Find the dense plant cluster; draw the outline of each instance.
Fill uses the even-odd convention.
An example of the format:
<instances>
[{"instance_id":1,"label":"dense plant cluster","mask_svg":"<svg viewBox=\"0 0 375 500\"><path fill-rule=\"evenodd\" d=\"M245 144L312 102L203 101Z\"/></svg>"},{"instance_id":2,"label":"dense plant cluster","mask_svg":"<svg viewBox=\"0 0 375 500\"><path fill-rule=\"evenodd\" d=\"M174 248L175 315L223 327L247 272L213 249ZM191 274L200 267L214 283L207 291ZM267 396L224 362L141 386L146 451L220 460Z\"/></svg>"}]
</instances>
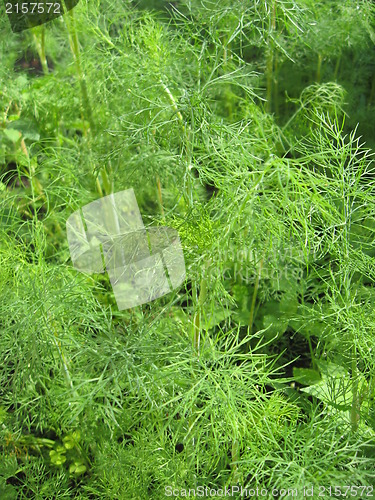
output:
<instances>
[{"instance_id":1,"label":"dense plant cluster","mask_svg":"<svg viewBox=\"0 0 375 500\"><path fill-rule=\"evenodd\" d=\"M195 0L157 1L82 0L74 9L51 23L13 34L4 13L1 18L0 176L0 498L163 499L167 488L227 487L298 488L336 485L373 486L375 449L374 377L375 175L373 155L375 120L375 8L371 0L333 0L207 1ZM119 312L107 275L78 273L70 259L65 222L74 211L102 196L133 187L146 226L168 226L178 230L185 255L186 279L182 287L148 304Z\"/></svg>"}]
</instances>

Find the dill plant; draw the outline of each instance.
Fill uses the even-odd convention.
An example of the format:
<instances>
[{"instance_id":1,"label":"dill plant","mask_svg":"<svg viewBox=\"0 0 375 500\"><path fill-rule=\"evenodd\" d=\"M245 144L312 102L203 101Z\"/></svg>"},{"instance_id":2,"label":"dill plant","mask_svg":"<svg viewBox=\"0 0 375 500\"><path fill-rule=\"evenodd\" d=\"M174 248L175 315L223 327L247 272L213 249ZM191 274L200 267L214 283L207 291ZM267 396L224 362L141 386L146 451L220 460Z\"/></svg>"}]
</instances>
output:
<instances>
[{"instance_id":1,"label":"dill plant","mask_svg":"<svg viewBox=\"0 0 375 500\"><path fill-rule=\"evenodd\" d=\"M154 12L132 2L80 2L70 15L67 28L63 18L31 33L8 38L2 80L0 207L0 346L1 494L10 498L163 498L166 486L189 489L201 485L218 488L240 484L246 487L283 488L339 484L374 485L374 447L373 230L374 201L372 153L361 142L357 131L347 127L350 80L324 81L324 64L336 64L336 80L345 70L344 58L330 63L328 41L315 73L317 36L307 43L313 13L321 20L328 7L320 3L313 11L311 3L275 0L271 3L185 2ZM118 311L107 277L78 274L71 265L64 224L71 213L99 196L133 187L147 225L166 225L178 229L184 250L188 278L183 287L164 297L131 310ZM16 51L33 50L41 59L42 74L27 73L18 68ZM307 77L302 89L292 85L288 100L281 91L289 83L283 74L298 64ZM348 2L335 13L342 24L357 32L347 13L354 12L355 2ZM362 39L369 44L370 24Z\"/></svg>"}]
</instances>

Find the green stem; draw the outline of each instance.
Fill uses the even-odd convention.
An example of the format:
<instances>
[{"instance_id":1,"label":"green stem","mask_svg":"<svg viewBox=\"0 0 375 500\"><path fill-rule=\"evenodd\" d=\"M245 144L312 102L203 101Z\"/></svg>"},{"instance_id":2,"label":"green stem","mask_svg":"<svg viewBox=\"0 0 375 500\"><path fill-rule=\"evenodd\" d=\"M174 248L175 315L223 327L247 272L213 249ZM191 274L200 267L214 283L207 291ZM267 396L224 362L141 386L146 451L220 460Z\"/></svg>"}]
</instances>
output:
<instances>
[{"instance_id":1,"label":"green stem","mask_svg":"<svg viewBox=\"0 0 375 500\"><path fill-rule=\"evenodd\" d=\"M43 72L46 76L49 72L48 64L45 53L45 25L40 26L32 28L32 34L34 41L38 54L41 64ZM38 33L38 32L40 32L40 38Z\"/></svg>"},{"instance_id":2,"label":"green stem","mask_svg":"<svg viewBox=\"0 0 375 500\"><path fill-rule=\"evenodd\" d=\"M339 69L341 61L341 57L342 55L341 52L336 62L334 73L334 79L336 82L337 78Z\"/></svg>"},{"instance_id":3,"label":"green stem","mask_svg":"<svg viewBox=\"0 0 375 500\"><path fill-rule=\"evenodd\" d=\"M352 350L352 367L351 371L352 385L352 404L350 417L351 419L352 430L355 431L357 430L360 418L360 409L358 389L357 363L356 358L356 347L357 346L353 345Z\"/></svg>"},{"instance_id":4,"label":"green stem","mask_svg":"<svg viewBox=\"0 0 375 500\"><path fill-rule=\"evenodd\" d=\"M240 475L238 471L238 463L240 459L240 451L239 440L235 438L232 442L232 452L231 450L232 458L232 483L234 486L240 483Z\"/></svg>"},{"instance_id":5,"label":"green stem","mask_svg":"<svg viewBox=\"0 0 375 500\"><path fill-rule=\"evenodd\" d=\"M193 349L196 355L196 361L199 362L200 352L201 330L201 317L203 305L207 297L207 283L206 270L211 261L208 261L203 267L203 272L200 283L200 289L198 298L197 294L195 282L193 282L193 299L196 303L196 311L194 315L193 322ZM195 418L197 408L195 403L193 403L189 420L189 429L193 429ZM196 449L195 448L195 437L193 432L192 443L192 450ZM197 373L194 367L193 369L194 376L195 378ZM192 457L194 457L194 451L192 451ZM197 485L195 483L194 487Z\"/></svg>"},{"instance_id":6,"label":"green stem","mask_svg":"<svg viewBox=\"0 0 375 500\"><path fill-rule=\"evenodd\" d=\"M193 197L193 188L190 169L191 169L191 164L193 145L190 139L191 132L189 128L185 126L183 117L181 113L178 109L177 103L172 93L169 88L165 85L160 78L160 82L175 112L182 129L184 141L184 146L186 153L186 167L187 189L187 194L185 191L183 194L188 205L188 206L192 207L194 202Z\"/></svg>"},{"instance_id":7,"label":"green stem","mask_svg":"<svg viewBox=\"0 0 375 500\"><path fill-rule=\"evenodd\" d=\"M74 10L75 9L71 9L65 16L66 23L68 31L69 41L70 46L73 56L75 63L76 71L78 78L80 86L82 98L82 102L85 114L90 127L90 131L94 133L96 129L91 106L88 94L87 86L84 73L83 73L80 54L78 37L75 25Z\"/></svg>"},{"instance_id":8,"label":"green stem","mask_svg":"<svg viewBox=\"0 0 375 500\"><path fill-rule=\"evenodd\" d=\"M372 80L372 82L370 95L367 106L370 107L372 104L374 100L375 94L375 73Z\"/></svg>"},{"instance_id":9,"label":"green stem","mask_svg":"<svg viewBox=\"0 0 375 500\"><path fill-rule=\"evenodd\" d=\"M165 223L166 222L165 218L165 214L163 205L162 192L161 184L159 176L157 174L156 178L157 188L158 200L161 213L163 222Z\"/></svg>"},{"instance_id":10,"label":"green stem","mask_svg":"<svg viewBox=\"0 0 375 500\"><path fill-rule=\"evenodd\" d=\"M249 317L249 335L250 333L251 335L254 318L255 307L257 294L259 286L260 279L264 261L264 257L263 256L259 263L258 271L255 283L250 312Z\"/></svg>"},{"instance_id":11,"label":"green stem","mask_svg":"<svg viewBox=\"0 0 375 500\"><path fill-rule=\"evenodd\" d=\"M183 193L188 206L192 207L194 202L193 197L193 189L190 170L193 146L190 136L190 129L185 126L184 120L182 115L178 108L177 102L169 88L160 79L160 83L175 113L180 124L183 135L184 147L186 154L187 193ZM197 295L195 279L193 281L192 288L193 300L195 303L195 313L193 317L193 330L192 334L193 340L193 348L196 354L196 360L199 361L199 357L201 333L201 317L202 307L207 295L207 280L205 274L206 269L204 269L200 284L199 298ZM196 415L196 405L193 403L188 423L189 429L192 433L192 447L191 456L193 461L195 456L195 445L196 443L193 429ZM193 485L196 486L196 477ZM193 369L194 375L196 374L195 369Z\"/></svg>"},{"instance_id":12,"label":"green stem","mask_svg":"<svg viewBox=\"0 0 375 500\"><path fill-rule=\"evenodd\" d=\"M229 120L231 120L233 115L233 111L231 93L231 87L230 83L227 83L225 87L225 108L226 108ZM222 42L223 46L223 72L226 73L228 72L228 56L227 37L224 37Z\"/></svg>"},{"instance_id":13,"label":"green stem","mask_svg":"<svg viewBox=\"0 0 375 500\"><path fill-rule=\"evenodd\" d=\"M272 104L273 82L273 50L270 46L268 49L267 61L266 66L267 82L266 105L266 112L271 113L272 108Z\"/></svg>"},{"instance_id":14,"label":"green stem","mask_svg":"<svg viewBox=\"0 0 375 500\"><path fill-rule=\"evenodd\" d=\"M274 0L272 6L272 14L270 26L270 34L268 38L268 46L266 64L266 77L267 81L266 104L266 111L271 114L272 108L272 97L273 93L274 73L274 47L273 34L276 29L276 12L277 2L278 1Z\"/></svg>"},{"instance_id":15,"label":"green stem","mask_svg":"<svg viewBox=\"0 0 375 500\"><path fill-rule=\"evenodd\" d=\"M105 167L104 166L101 170L102 182L104 189L105 193L108 195L113 193L113 187L108 173L108 169Z\"/></svg>"},{"instance_id":16,"label":"green stem","mask_svg":"<svg viewBox=\"0 0 375 500\"><path fill-rule=\"evenodd\" d=\"M316 370L317 369L317 365L315 356L311 341L311 338L309 334L307 338L308 341L309 349L312 362L312 369Z\"/></svg>"},{"instance_id":17,"label":"green stem","mask_svg":"<svg viewBox=\"0 0 375 500\"><path fill-rule=\"evenodd\" d=\"M195 352L196 350L198 361L199 359L199 354L201 334L201 324L202 306L206 299L207 295L207 286L206 269L206 265L204 268L202 277L200 283L200 290L198 300L197 298L196 310L193 321L193 345Z\"/></svg>"},{"instance_id":18,"label":"green stem","mask_svg":"<svg viewBox=\"0 0 375 500\"><path fill-rule=\"evenodd\" d=\"M77 399L78 395L77 391L74 386L70 373L64 352L63 348L60 341L58 339L58 331L57 322L48 312L48 322L45 318L47 328L51 329L53 332L53 340L61 361L63 367L63 371L68 385L72 392L73 396Z\"/></svg>"},{"instance_id":19,"label":"green stem","mask_svg":"<svg viewBox=\"0 0 375 500\"><path fill-rule=\"evenodd\" d=\"M316 75L316 82L319 83L320 83L321 75L322 60L322 56L319 52L318 57L318 61Z\"/></svg>"},{"instance_id":20,"label":"green stem","mask_svg":"<svg viewBox=\"0 0 375 500\"><path fill-rule=\"evenodd\" d=\"M183 118L181 113L178 109L177 103L173 95L168 87L160 80L160 82L169 100L170 101L180 123L183 131L185 132L185 128Z\"/></svg>"},{"instance_id":21,"label":"green stem","mask_svg":"<svg viewBox=\"0 0 375 500\"><path fill-rule=\"evenodd\" d=\"M93 116L92 108L89 97L85 76L82 67L78 36L75 24L74 9L70 9L65 16L65 19L68 31L69 42L75 63L76 71L80 87L84 114L89 124L89 130L93 135L96 129L96 125ZM108 174L107 168L105 166L101 169L102 187L98 178L96 178L96 185L100 196L108 195L113 193L113 187Z\"/></svg>"},{"instance_id":22,"label":"green stem","mask_svg":"<svg viewBox=\"0 0 375 500\"><path fill-rule=\"evenodd\" d=\"M274 105L275 113L276 117L279 116L279 107L278 88L278 58L277 53L275 53L274 60L274 71L275 75L274 80L274 93L273 91L274 97Z\"/></svg>"}]
</instances>

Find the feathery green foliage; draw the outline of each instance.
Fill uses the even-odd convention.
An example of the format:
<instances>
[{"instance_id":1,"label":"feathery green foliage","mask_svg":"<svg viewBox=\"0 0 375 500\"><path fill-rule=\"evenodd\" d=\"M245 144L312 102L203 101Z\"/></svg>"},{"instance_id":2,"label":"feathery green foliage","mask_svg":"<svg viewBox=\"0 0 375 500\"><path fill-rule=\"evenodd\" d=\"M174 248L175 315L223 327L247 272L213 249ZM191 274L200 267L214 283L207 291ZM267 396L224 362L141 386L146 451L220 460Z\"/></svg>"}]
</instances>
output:
<instances>
[{"instance_id":1,"label":"feathery green foliage","mask_svg":"<svg viewBox=\"0 0 375 500\"><path fill-rule=\"evenodd\" d=\"M374 102L374 5L368 0L323 1L295 0L201 2L197 1L82 1L68 14L43 26L13 35L4 14L0 22L2 32L0 110L0 498L163 499L168 486L180 490L199 487L297 488L339 485L374 486L375 429L374 292L375 173L373 156ZM133 187L147 226L167 225L178 230L184 251L187 278L183 286L149 304L119 312L107 275L83 275L72 267L64 223L74 211L101 196Z\"/></svg>"}]
</instances>

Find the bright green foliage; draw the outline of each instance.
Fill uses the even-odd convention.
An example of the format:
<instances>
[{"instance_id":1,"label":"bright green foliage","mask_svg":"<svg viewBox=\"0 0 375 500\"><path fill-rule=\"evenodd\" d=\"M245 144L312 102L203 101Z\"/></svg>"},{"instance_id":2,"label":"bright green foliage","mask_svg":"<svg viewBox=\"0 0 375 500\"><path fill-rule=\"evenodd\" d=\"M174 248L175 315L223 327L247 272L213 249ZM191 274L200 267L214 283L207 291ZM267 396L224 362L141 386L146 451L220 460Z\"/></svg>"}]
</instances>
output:
<instances>
[{"instance_id":1,"label":"bright green foliage","mask_svg":"<svg viewBox=\"0 0 375 500\"><path fill-rule=\"evenodd\" d=\"M304 0L236 1L90 1L82 0L69 14L38 28L14 35L2 15L0 124L0 498L161 499L166 488L227 487L238 484L248 488L297 488L336 485L374 485L375 432L374 241L375 230L374 109L375 102L374 5L369 0L321 1ZM146 226L173 226L179 233L185 257L187 278L183 286L154 302L119 312L107 275L84 275L73 269L64 225L71 213L101 196L133 187Z\"/></svg>"}]
</instances>

